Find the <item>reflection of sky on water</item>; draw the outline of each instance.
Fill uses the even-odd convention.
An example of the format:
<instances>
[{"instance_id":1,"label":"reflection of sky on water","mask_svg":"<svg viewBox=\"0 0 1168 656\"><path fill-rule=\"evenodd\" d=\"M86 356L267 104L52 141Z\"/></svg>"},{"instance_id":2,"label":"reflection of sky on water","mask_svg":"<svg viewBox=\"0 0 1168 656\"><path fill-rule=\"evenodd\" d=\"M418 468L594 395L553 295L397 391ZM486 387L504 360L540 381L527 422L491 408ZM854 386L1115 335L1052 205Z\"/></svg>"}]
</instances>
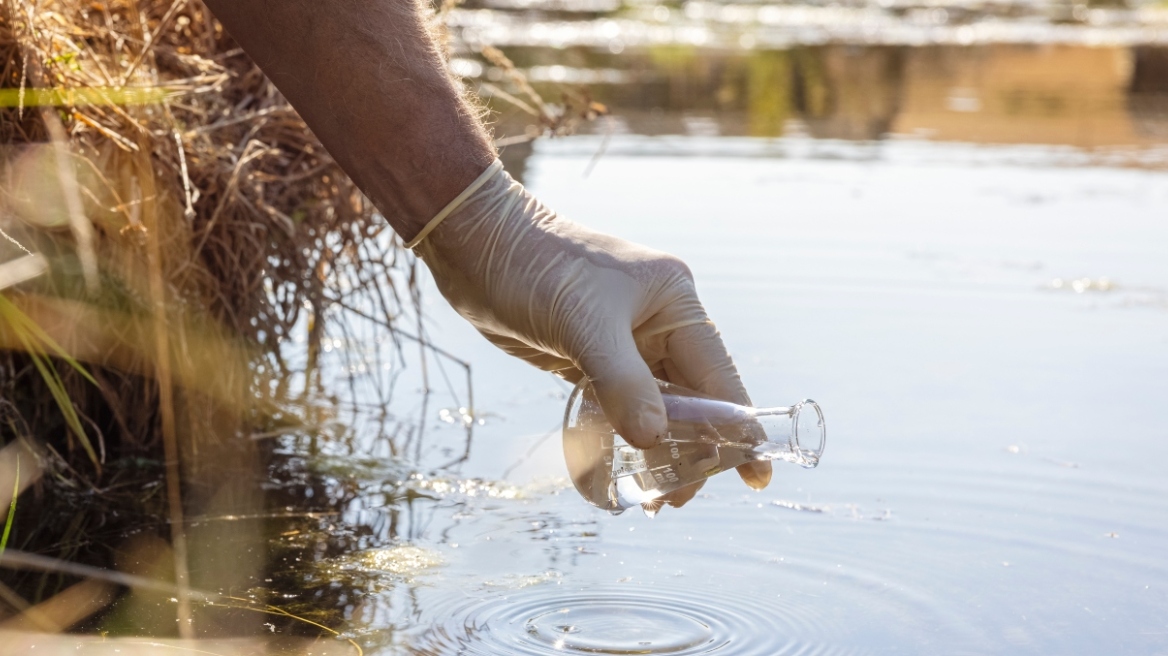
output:
<instances>
[{"instance_id":1,"label":"reflection of sky on water","mask_svg":"<svg viewBox=\"0 0 1168 656\"><path fill-rule=\"evenodd\" d=\"M353 441L314 444L330 456L304 462L344 497L342 543L369 552L348 560L331 551L324 570L369 575L354 597L343 597L347 632L382 654L545 654L684 639L679 654L978 653L1152 653L1168 644L1168 552L1163 387L1168 371L1168 184L1162 171L1168 163L1168 50L1139 44L1161 40L1158 9L1024 3L845 6L688 4L666 7L508 1L471 6L455 16L463 44L497 29L507 54L551 100L561 84L584 85L613 111L582 136L509 146L502 158L546 202L570 218L685 258L756 402L770 405L810 396L823 404L831 443L816 471L780 466L770 489L753 494L731 475L716 476L688 507L647 519L633 513L613 518L584 504L568 485L558 438L568 386L492 348L445 304L422 272L425 319L415 329L473 370L473 415L460 364L431 352L421 368L418 345L357 322L325 343L328 366L358 373L354 406L336 396L336 427ZM506 85L504 73L463 48L453 69L468 80ZM495 99L499 135L523 134L528 118ZM392 382L390 413L376 407Z\"/></svg>"},{"instance_id":2,"label":"reflection of sky on water","mask_svg":"<svg viewBox=\"0 0 1168 656\"><path fill-rule=\"evenodd\" d=\"M431 565L405 581L388 566L348 612L350 631L382 654L555 654L555 627L604 625L603 607L638 612L663 635L705 617L718 639L679 653L1140 653L1162 648L1168 602L1168 524L1162 384L1168 369L1168 231L1163 219L1168 183L1159 171L1107 166L1097 152L1065 147L947 144L908 139L856 142L796 136L774 139L622 136L613 140L585 178L602 136L537 142L526 162L528 185L554 208L589 225L678 254L687 261L755 399L764 404L811 396L824 406L831 443L818 470L779 466L770 489L753 494L731 475L717 476L687 508L649 520L632 513L613 518L584 504L565 481L557 428L566 386L490 347L424 284L431 339L473 364L477 415L469 461L431 472L462 452L466 434L456 410L466 399L456 378L449 391L430 364L432 394L423 405L415 359L400 377L393 407L404 426L419 412L429 417L425 438L406 449L423 455L417 478L390 467L386 484L375 484L349 504L347 520L369 528L363 548L418 547ZM549 624L546 617L577 608L582 621ZM589 645L605 636L594 631L563 643ZM370 453L390 458L384 439ZM324 472L345 481L344 467Z\"/></svg>"}]
</instances>

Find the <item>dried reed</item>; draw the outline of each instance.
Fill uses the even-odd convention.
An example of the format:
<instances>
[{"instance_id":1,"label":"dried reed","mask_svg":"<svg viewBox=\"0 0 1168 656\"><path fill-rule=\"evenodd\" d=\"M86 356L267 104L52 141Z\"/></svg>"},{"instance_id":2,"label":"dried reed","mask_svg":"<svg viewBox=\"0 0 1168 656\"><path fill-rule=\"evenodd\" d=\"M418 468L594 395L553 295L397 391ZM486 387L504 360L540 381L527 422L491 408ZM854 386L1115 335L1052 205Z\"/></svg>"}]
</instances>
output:
<instances>
[{"instance_id":1,"label":"dried reed","mask_svg":"<svg viewBox=\"0 0 1168 656\"><path fill-rule=\"evenodd\" d=\"M238 549L215 553L213 534L192 533L184 514L263 513L263 501L251 481L264 474L265 439L328 419L319 363L333 333L348 338L351 319L387 330L396 345L410 340L425 351L463 366L469 383L469 365L428 343L420 318L416 262L278 92L198 0L0 0L0 376L0 457L22 455L21 512L85 503L88 513L19 514L0 507L9 554L0 558L0 567L15 567L0 589L0 630L62 630L103 609L118 582L75 567L21 567L15 554L40 549L60 562L107 569L115 565L114 544L129 532L170 533L150 558L171 564L157 573L175 593L180 637L191 637L190 589L229 589L255 579L266 564ZM564 92L562 105L547 104L501 52L484 45L477 50L508 73L512 91L489 85L484 91L529 113L536 124L508 143L564 133L606 111L583 91ZM0 466L0 497L14 505L12 480ZM215 572L188 572L187 563L214 556ZM443 2L436 15L437 24L455 2Z\"/></svg>"},{"instance_id":2,"label":"dried reed","mask_svg":"<svg viewBox=\"0 0 1168 656\"><path fill-rule=\"evenodd\" d=\"M51 472L36 487L47 481L99 497L106 510L132 505L159 528L169 525L180 620L190 618L184 510L263 510L239 473L262 474L261 442L241 436L312 421L316 357L329 330L328 311L339 303L362 308L389 326L413 309L413 262L374 210L318 143L288 103L197 0L4 0L0 7L0 264L3 318L0 322L0 445L30 436L45 447L26 469ZM40 544L61 559L110 566L110 515L102 512L18 523L9 549ZM12 576L8 598L48 599L79 584L75 576ZM165 472L166 494L143 493L140 486ZM292 349L292 333L307 326L308 343ZM259 565L239 562L239 576L247 579Z\"/></svg>"}]
</instances>

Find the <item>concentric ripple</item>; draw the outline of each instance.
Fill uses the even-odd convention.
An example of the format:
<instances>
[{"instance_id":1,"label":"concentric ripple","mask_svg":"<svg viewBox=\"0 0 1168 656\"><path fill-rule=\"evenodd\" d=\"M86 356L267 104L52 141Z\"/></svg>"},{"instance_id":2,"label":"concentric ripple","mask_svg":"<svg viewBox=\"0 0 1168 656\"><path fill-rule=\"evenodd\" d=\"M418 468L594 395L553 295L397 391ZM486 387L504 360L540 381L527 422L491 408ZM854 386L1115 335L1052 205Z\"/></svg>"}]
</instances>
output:
<instances>
[{"instance_id":1,"label":"concentric ripple","mask_svg":"<svg viewBox=\"0 0 1168 656\"><path fill-rule=\"evenodd\" d=\"M525 625L526 631L535 641L560 651L575 651L597 654L679 654L710 643L713 638L711 627L700 619L674 609L649 606L642 600L616 605L608 598L574 602L571 606L545 612L528 620Z\"/></svg>"},{"instance_id":2,"label":"concentric ripple","mask_svg":"<svg viewBox=\"0 0 1168 656\"><path fill-rule=\"evenodd\" d=\"M788 604L766 602L663 586L625 586L573 589L555 585L488 596L433 611L434 616L449 618L420 635L411 652L425 655L504 656L539 656L583 654L698 656L702 655L765 656L835 654L849 653L829 646L827 629L805 610Z\"/></svg>"}]
</instances>

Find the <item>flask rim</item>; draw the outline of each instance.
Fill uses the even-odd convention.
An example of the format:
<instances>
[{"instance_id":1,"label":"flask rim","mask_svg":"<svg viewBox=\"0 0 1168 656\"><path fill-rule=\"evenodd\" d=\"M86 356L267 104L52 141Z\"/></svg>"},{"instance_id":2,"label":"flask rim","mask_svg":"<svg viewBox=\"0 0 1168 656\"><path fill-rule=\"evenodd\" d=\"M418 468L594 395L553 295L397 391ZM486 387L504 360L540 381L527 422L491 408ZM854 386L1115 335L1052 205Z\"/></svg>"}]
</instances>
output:
<instances>
[{"instance_id":1,"label":"flask rim","mask_svg":"<svg viewBox=\"0 0 1168 656\"><path fill-rule=\"evenodd\" d=\"M826 446L826 427L823 413L821 408L814 400L804 399L791 408L791 420L792 424L791 437L791 446L793 451L799 458L799 463L805 467L815 467L822 456ZM808 407L812 408L816 414L816 427L818 428L817 443L815 448L807 448L802 443L802 439L810 436L801 435L800 426L800 413ZM813 457L808 457L809 453Z\"/></svg>"}]
</instances>

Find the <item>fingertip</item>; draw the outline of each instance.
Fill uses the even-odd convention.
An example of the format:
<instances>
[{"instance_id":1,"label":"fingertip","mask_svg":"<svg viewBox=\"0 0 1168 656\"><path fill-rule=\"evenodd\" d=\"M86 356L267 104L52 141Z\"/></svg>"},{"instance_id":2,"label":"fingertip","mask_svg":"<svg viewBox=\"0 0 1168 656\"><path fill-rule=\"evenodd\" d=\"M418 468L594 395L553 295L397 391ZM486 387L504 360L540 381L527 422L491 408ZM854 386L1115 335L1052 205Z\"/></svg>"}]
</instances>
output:
<instances>
[{"instance_id":1,"label":"fingertip","mask_svg":"<svg viewBox=\"0 0 1168 656\"><path fill-rule=\"evenodd\" d=\"M681 508L694 498L704 485L704 480L678 489L660 498L668 505L675 508Z\"/></svg>"},{"instance_id":2,"label":"fingertip","mask_svg":"<svg viewBox=\"0 0 1168 656\"><path fill-rule=\"evenodd\" d=\"M739 465L736 469L742 479L747 486L756 491L760 491L768 486L773 476L773 469L770 462L760 461L755 462L750 462Z\"/></svg>"},{"instance_id":3,"label":"fingertip","mask_svg":"<svg viewBox=\"0 0 1168 656\"><path fill-rule=\"evenodd\" d=\"M622 427L617 427L619 432L629 444L640 449L648 449L660 444L668 431L667 418L665 408L658 395L657 403L641 403L639 409L635 409L632 417L626 417Z\"/></svg>"},{"instance_id":4,"label":"fingertip","mask_svg":"<svg viewBox=\"0 0 1168 656\"><path fill-rule=\"evenodd\" d=\"M621 346L611 352L587 358L581 367L591 382L601 407L612 426L630 445L640 449L646 449L658 445L668 433L668 420L664 403L657 383L646 364L641 360L629 334L618 340Z\"/></svg>"}]
</instances>

